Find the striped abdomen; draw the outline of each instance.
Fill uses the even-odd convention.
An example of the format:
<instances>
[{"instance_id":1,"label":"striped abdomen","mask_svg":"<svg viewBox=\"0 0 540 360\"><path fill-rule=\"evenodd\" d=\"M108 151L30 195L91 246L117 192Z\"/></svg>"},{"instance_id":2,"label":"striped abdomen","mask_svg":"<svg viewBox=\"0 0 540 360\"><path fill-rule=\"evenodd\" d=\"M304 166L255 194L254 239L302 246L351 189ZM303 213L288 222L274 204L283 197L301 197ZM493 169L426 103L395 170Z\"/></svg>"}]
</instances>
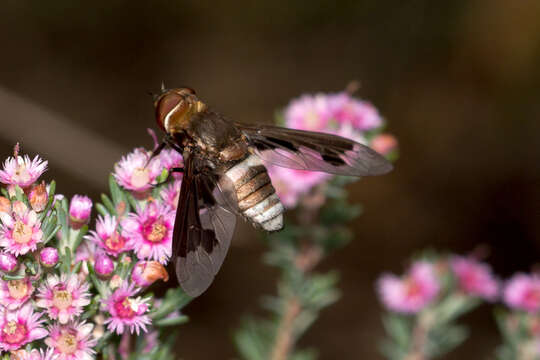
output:
<instances>
[{"instance_id":1,"label":"striped abdomen","mask_svg":"<svg viewBox=\"0 0 540 360\"><path fill-rule=\"evenodd\" d=\"M260 226L267 231L275 231L280 230L283 226L283 214L284 208L272 185L266 169L260 159L256 155L251 155L228 170L226 174L234 184L237 195L239 208L242 213L254 223Z\"/></svg>"}]
</instances>

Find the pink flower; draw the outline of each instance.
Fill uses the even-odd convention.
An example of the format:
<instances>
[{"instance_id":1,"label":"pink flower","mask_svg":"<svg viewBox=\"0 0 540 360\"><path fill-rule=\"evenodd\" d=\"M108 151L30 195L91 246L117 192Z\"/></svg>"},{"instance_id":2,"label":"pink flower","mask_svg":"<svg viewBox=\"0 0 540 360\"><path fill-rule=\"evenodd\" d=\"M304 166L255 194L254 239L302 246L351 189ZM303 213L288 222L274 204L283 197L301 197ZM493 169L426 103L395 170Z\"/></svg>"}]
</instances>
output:
<instances>
[{"instance_id":1,"label":"pink flower","mask_svg":"<svg viewBox=\"0 0 540 360\"><path fill-rule=\"evenodd\" d=\"M171 209L176 210L178 203L181 185L181 180L176 180L171 184L170 184L162 190L160 194L161 198L165 204L169 206Z\"/></svg>"},{"instance_id":2,"label":"pink flower","mask_svg":"<svg viewBox=\"0 0 540 360\"><path fill-rule=\"evenodd\" d=\"M390 310L403 313L416 313L432 302L437 295L440 287L434 267L432 264L424 261L420 261L413 264L407 273L401 278L391 274L384 274L378 281L377 286L380 298L384 305Z\"/></svg>"},{"instance_id":3,"label":"pink flower","mask_svg":"<svg viewBox=\"0 0 540 360\"><path fill-rule=\"evenodd\" d=\"M96 223L96 231L90 231L90 235L86 238L92 241L108 254L115 257L122 253L133 249L134 241L122 235L118 231L118 223L116 218L107 214L105 217L99 216Z\"/></svg>"},{"instance_id":4,"label":"pink flower","mask_svg":"<svg viewBox=\"0 0 540 360\"><path fill-rule=\"evenodd\" d=\"M44 320L40 319L41 315L40 313L33 313L32 304L28 303L16 311L9 311L3 307L0 308L0 350L7 351L16 350L30 342L47 336L47 331L41 326Z\"/></svg>"},{"instance_id":5,"label":"pink flower","mask_svg":"<svg viewBox=\"0 0 540 360\"><path fill-rule=\"evenodd\" d=\"M13 211L11 215L4 212L0 213L0 219L3 223L0 227L0 246L4 247L6 251L16 256L23 255L30 251L37 250L37 244L42 241L43 233L41 229L41 224L35 211L28 209L24 203L17 202L13 206Z\"/></svg>"},{"instance_id":6,"label":"pink flower","mask_svg":"<svg viewBox=\"0 0 540 360\"><path fill-rule=\"evenodd\" d=\"M75 195L72 199L70 205L69 211L70 221L70 225L75 229L80 229L81 227L89 222L92 208L92 200L86 196L80 195Z\"/></svg>"},{"instance_id":7,"label":"pink flower","mask_svg":"<svg viewBox=\"0 0 540 360\"><path fill-rule=\"evenodd\" d=\"M161 174L163 168L158 157L154 159L147 165L150 155L145 149L140 148L136 148L133 152L121 158L123 159L115 165L115 171L113 175L120 185L129 190L137 192L143 192L150 189L155 183L156 178Z\"/></svg>"},{"instance_id":8,"label":"pink flower","mask_svg":"<svg viewBox=\"0 0 540 360\"><path fill-rule=\"evenodd\" d=\"M53 349L54 354L58 356L57 360L91 360L95 358L95 350L93 350L97 343L91 336L93 325L85 322L79 322L73 321L65 325L54 324L49 327L49 336L45 341L46 345Z\"/></svg>"},{"instance_id":9,"label":"pink flower","mask_svg":"<svg viewBox=\"0 0 540 360\"><path fill-rule=\"evenodd\" d=\"M55 266L58 262L59 257L57 249L52 247L44 247L40 252L40 261L43 266L47 267L51 267Z\"/></svg>"},{"instance_id":10,"label":"pink flower","mask_svg":"<svg viewBox=\"0 0 540 360\"><path fill-rule=\"evenodd\" d=\"M61 324L65 324L69 321L78 316L83 312L83 307L90 303L89 285L79 280L75 274L71 275L63 274L59 277L56 275L49 275L38 290L36 306L47 309L47 313L51 319L57 319Z\"/></svg>"},{"instance_id":11,"label":"pink flower","mask_svg":"<svg viewBox=\"0 0 540 360\"><path fill-rule=\"evenodd\" d=\"M8 273L13 271L18 267L18 263L16 257L9 253L4 252L0 252L0 270Z\"/></svg>"},{"instance_id":12,"label":"pink flower","mask_svg":"<svg viewBox=\"0 0 540 360\"><path fill-rule=\"evenodd\" d=\"M332 175L322 172L306 171L286 168L282 167L269 165L267 167L269 175L276 190L276 192L284 206L290 208L294 207L297 203L302 195L307 194L312 188L329 179Z\"/></svg>"},{"instance_id":13,"label":"pink flower","mask_svg":"<svg viewBox=\"0 0 540 360\"><path fill-rule=\"evenodd\" d=\"M146 259L158 261L165 265L171 255L172 240L172 236L175 218L175 212L165 205L155 202L149 202L145 208L138 208L136 214L130 214L129 217L122 221L122 226L123 230L122 235L135 242L135 251L139 259Z\"/></svg>"},{"instance_id":14,"label":"pink flower","mask_svg":"<svg viewBox=\"0 0 540 360\"><path fill-rule=\"evenodd\" d=\"M43 160L38 156L36 155L33 160L30 160L29 155L22 156L10 157L4 163L3 170L0 170L0 182L10 185L17 185L22 188L26 188L35 183L40 176L46 171L48 162Z\"/></svg>"},{"instance_id":15,"label":"pink flower","mask_svg":"<svg viewBox=\"0 0 540 360\"><path fill-rule=\"evenodd\" d=\"M314 131L323 131L328 130L328 123L332 116L332 111L329 105L328 97L324 94L318 94L314 95L304 95L298 99L293 100L284 111L285 125L290 128Z\"/></svg>"},{"instance_id":16,"label":"pink flower","mask_svg":"<svg viewBox=\"0 0 540 360\"><path fill-rule=\"evenodd\" d=\"M137 294L137 290L135 290L133 284L124 283L121 287L114 291L112 295L104 302L105 310L109 312L110 316L105 322L109 331L113 331L120 335L129 328L130 333L136 333L139 335L141 328L145 333L147 330L146 326L151 324L151 320L146 314L149 307L145 299L137 298L132 297Z\"/></svg>"},{"instance_id":17,"label":"pink flower","mask_svg":"<svg viewBox=\"0 0 540 360\"><path fill-rule=\"evenodd\" d=\"M95 264L95 268L96 274L97 274L102 277L106 277L110 275L111 275L114 270L114 262L105 254L101 252L97 254L96 253Z\"/></svg>"},{"instance_id":18,"label":"pink flower","mask_svg":"<svg viewBox=\"0 0 540 360\"><path fill-rule=\"evenodd\" d=\"M507 305L515 309L524 310L530 312L537 312L540 308L540 278L538 275L516 274L509 280L507 282L504 288L503 293L504 300Z\"/></svg>"},{"instance_id":19,"label":"pink flower","mask_svg":"<svg viewBox=\"0 0 540 360\"><path fill-rule=\"evenodd\" d=\"M486 299L487 300L495 300L498 294L498 281L495 279L489 266L479 262L471 258L459 257L453 257L450 262L452 270L457 277L460 288L469 295L478 296Z\"/></svg>"},{"instance_id":20,"label":"pink flower","mask_svg":"<svg viewBox=\"0 0 540 360\"><path fill-rule=\"evenodd\" d=\"M381 117L376 108L371 104L367 102L353 98L348 94L343 92L343 93L332 94L328 95L328 107L329 107L332 119L338 122L339 126L350 124L355 129L361 131L371 130L380 127L383 122Z\"/></svg>"},{"instance_id":21,"label":"pink flower","mask_svg":"<svg viewBox=\"0 0 540 360\"><path fill-rule=\"evenodd\" d=\"M394 135L382 133L384 134L379 134L374 137L371 141L371 147L380 154L385 156L390 154L397 149L398 145L397 140Z\"/></svg>"},{"instance_id":22,"label":"pink flower","mask_svg":"<svg viewBox=\"0 0 540 360\"><path fill-rule=\"evenodd\" d=\"M30 351L22 350L18 350L11 352L11 359L14 360L57 360L59 359L58 355L54 354L53 349L47 348L46 352L42 349L36 350L38 349L33 349Z\"/></svg>"},{"instance_id":23,"label":"pink flower","mask_svg":"<svg viewBox=\"0 0 540 360\"><path fill-rule=\"evenodd\" d=\"M6 307L10 310L14 310L18 308L24 304L31 296L34 290L32 283L29 278L26 278L18 280L0 280L0 303Z\"/></svg>"},{"instance_id":24,"label":"pink flower","mask_svg":"<svg viewBox=\"0 0 540 360\"><path fill-rule=\"evenodd\" d=\"M165 148L167 149L163 149L159 156L159 159L162 167L166 168L168 170L175 168L183 168L183 158L181 154L177 151L173 149L169 149ZM181 173L175 173L177 174L182 175Z\"/></svg>"}]
</instances>

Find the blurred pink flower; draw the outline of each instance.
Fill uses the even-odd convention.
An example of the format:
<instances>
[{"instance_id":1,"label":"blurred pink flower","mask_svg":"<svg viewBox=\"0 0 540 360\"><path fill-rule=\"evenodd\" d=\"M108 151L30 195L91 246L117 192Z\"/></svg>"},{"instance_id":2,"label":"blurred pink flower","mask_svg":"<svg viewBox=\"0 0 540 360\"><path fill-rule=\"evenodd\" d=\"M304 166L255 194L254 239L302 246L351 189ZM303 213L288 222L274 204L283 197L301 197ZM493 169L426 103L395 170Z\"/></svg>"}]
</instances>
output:
<instances>
[{"instance_id":1,"label":"blurred pink flower","mask_svg":"<svg viewBox=\"0 0 540 360\"><path fill-rule=\"evenodd\" d=\"M95 350L93 349L98 342L90 336L94 325L84 322L80 322L74 321L64 325L54 323L49 328L49 336L45 341L46 345L53 349L54 354L58 356L57 360L91 360L95 358Z\"/></svg>"},{"instance_id":2,"label":"blurred pink flower","mask_svg":"<svg viewBox=\"0 0 540 360\"><path fill-rule=\"evenodd\" d=\"M322 172L306 171L286 168L277 166L268 165L267 170L277 194L285 207L290 208L295 207L301 196L307 193L315 186L329 179L332 175Z\"/></svg>"},{"instance_id":3,"label":"blurred pink flower","mask_svg":"<svg viewBox=\"0 0 540 360\"><path fill-rule=\"evenodd\" d=\"M71 275L63 274L60 277L56 275L49 275L39 288L37 298L36 305L47 310L48 315L52 319L57 319L61 324L65 324L81 314L83 311L83 307L90 303L90 296L88 283L80 281L75 273Z\"/></svg>"},{"instance_id":4,"label":"blurred pink flower","mask_svg":"<svg viewBox=\"0 0 540 360\"><path fill-rule=\"evenodd\" d=\"M388 155L398 148L398 144L397 140L394 135L384 133L383 134L379 134L374 137L371 141L371 147L380 154L385 156Z\"/></svg>"},{"instance_id":5,"label":"blurred pink flower","mask_svg":"<svg viewBox=\"0 0 540 360\"><path fill-rule=\"evenodd\" d=\"M304 95L297 99L292 100L284 112L285 124L287 127L301 130L318 131L323 131L328 130L328 123L332 115L327 95L323 94L317 94L315 95Z\"/></svg>"},{"instance_id":6,"label":"blurred pink flower","mask_svg":"<svg viewBox=\"0 0 540 360\"><path fill-rule=\"evenodd\" d=\"M154 158L147 164L151 154L143 148L136 148L134 151L123 157L115 166L114 177L120 185L129 190L136 192L143 192L150 189L156 183L156 179L161 173L163 168L160 162L159 158Z\"/></svg>"},{"instance_id":7,"label":"blurred pink flower","mask_svg":"<svg viewBox=\"0 0 540 360\"><path fill-rule=\"evenodd\" d=\"M450 264L452 269L458 280L459 287L466 293L473 296L478 296L491 301L495 300L498 294L499 286L497 281L492 273L491 269L487 264L481 263L471 258L456 256L451 259Z\"/></svg>"},{"instance_id":8,"label":"blurred pink flower","mask_svg":"<svg viewBox=\"0 0 540 360\"><path fill-rule=\"evenodd\" d=\"M89 197L82 195L74 195L71 201L69 209L70 224L74 229L78 229L89 222L92 208L92 201Z\"/></svg>"},{"instance_id":9,"label":"blurred pink flower","mask_svg":"<svg viewBox=\"0 0 540 360\"><path fill-rule=\"evenodd\" d=\"M118 230L118 225L116 217L106 214L105 217L99 216L96 223L96 231L90 231L90 235L85 238L93 242L108 254L115 257L122 253L133 249L134 241L120 234Z\"/></svg>"},{"instance_id":10,"label":"blurred pink flower","mask_svg":"<svg viewBox=\"0 0 540 360\"><path fill-rule=\"evenodd\" d=\"M156 329L152 331L148 332L145 337L145 342L142 351L143 354L147 354L154 350L159 344L159 333Z\"/></svg>"},{"instance_id":11,"label":"blurred pink flower","mask_svg":"<svg viewBox=\"0 0 540 360\"><path fill-rule=\"evenodd\" d=\"M0 350L6 351L17 350L28 343L45 337L48 333L42 326L44 320L40 318L42 314L33 312L32 304L28 303L16 311L8 311L5 307L0 307Z\"/></svg>"},{"instance_id":12,"label":"blurred pink flower","mask_svg":"<svg viewBox=\"0 0 540 360\"><path fill-rule=\"evenodd\" d=\"M536 275L516 274L506 282L503 293L504 302L512 308L532 312L537 312L540 308L540 276Z\"/></svg>"},{"instance_id":13,"label":"blurred pink flower","mask_svg":"<svg viewBox=\"0 0 540 360\"><path fill-rule=\"evenodd\" d=\"M37 244L42 241L43 233L41 229L41 224L35 211L28 209L24 203L16 202L13 206L13 210L11 214L0 212L0 219L3 223L0 227L0 246L4 247L6 251L16 256L23 255L30 251L37 250Z\"/></svg>"},{"instance_id":14,"label":"blurred pink flower","mask_svg":"<svg viewBox=\"0 0 540 360\"><path fill-rule=\"evenodd\" d=\"M133 284L124 283L121 287L114 291L112 295L104 302L104 310L109 311L110 317L104 321L109 331L113 331L120 335L129 329L130 333L135 333L139 334L141 329L145 332L147 331L147 325L151 324L151 320L146 314L149 308L146 300L139 297L133 298L137 293Z\"/></svg>"},{"instance_id":15,"label":"blurred pink flower","mask_svg":"<svg viewBox=\"0 0 540 360\"><path fill-rule=\"evenodd\" d=\"M155 260L165 265L172 253L172 235L175 218L175 212L168 207L160 203L154 201L149 203L143 208L138 208L136 214L130 214L129 217L122 221L122 235L134 242L134 248L138 258L142 260L144 259Z\"/></svg>"},{"instance_id":16,"label":"blurred pink flower","mask_svg":"<svg viewBox=\"0 0 540 360\"><path fill-rule=\"evenodd\" d=\"M415 313L421 310L434 300L438 293L440 288L439 282L433 264L425 261L418 261L412 265L408 272L401 278L391 274L383 274L377 282L377 286L380 298L384 305L390 310L403 313Z\"/></svg>"},{"instance_id":17,"label":"blurred pink flower","mask_svg":"<svg viewBox=\"0 0 540 360\"><path fill-rule=\"evenodd\" d=\"M339 126L349 125L356 130L363 131L371 130L380 127L383 122L381 117L378 111L371 103L356 99L343 91L342 93L332 94L328 94L328 105L332 119L338 122Z\"/></svg>"},{"instance_id":18,"label":"blurred pink flower","mask_svg":"<svg viewBox=\"0 0 540 360\"><path fill-rule=\"evenodd\" d=\"M14 310L18 308L24 304L31 296L34 290L32 283L28 277L18 280L0 280L0 304L6 307L10 310Z\"/></svg>"},{"instance_id":19,"label":"blurred pink flower","mask_svg":"<svg viewBox=\"0 0 540 360\"><path fill-rule=\"evenodd\" d=\"M26 188L35 183L40 176L46 171L48 162L43 160L37 154L32 161L28 155L22 156L10 157L3 163L3 170L0 170L0 182L10 185L17 185L22 188Z\"/></svg>"}]
</instances>

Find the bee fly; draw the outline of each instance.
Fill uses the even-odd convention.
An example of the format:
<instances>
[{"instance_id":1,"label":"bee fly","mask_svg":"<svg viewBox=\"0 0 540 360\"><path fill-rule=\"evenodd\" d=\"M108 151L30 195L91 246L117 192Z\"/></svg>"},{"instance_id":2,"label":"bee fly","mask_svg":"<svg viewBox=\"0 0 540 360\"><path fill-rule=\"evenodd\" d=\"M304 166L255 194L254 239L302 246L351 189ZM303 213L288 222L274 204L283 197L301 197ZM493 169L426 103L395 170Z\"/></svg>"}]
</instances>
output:
<instances>
[{"instance_id":1,"label":"bee fly","mask_svg":"<svg viewBox=\"0 0 540 360\"><path fill-rule=\"evenodd\" d=\"M189 296L197 297L208 288L223 263L233 235L237 215L242 216L256 226L270 232L280 230L283 226L283 206L275 191L263 162L289 168L325 172L340 175L361 176L386 174L393 166L382 156L368 147L354 141L335 135L290 129L266 125L247 125L229 121L199 100L194 90L188 88L162 89L162 93L154 101L157 123L166 133L165 140L154 151L152 156L156 156L165 146L169 146L181 153L184 159L184 168L172 170L183 172L183 176L173 234L172 257L180 285Z\"/></svg>"}]
</instances>

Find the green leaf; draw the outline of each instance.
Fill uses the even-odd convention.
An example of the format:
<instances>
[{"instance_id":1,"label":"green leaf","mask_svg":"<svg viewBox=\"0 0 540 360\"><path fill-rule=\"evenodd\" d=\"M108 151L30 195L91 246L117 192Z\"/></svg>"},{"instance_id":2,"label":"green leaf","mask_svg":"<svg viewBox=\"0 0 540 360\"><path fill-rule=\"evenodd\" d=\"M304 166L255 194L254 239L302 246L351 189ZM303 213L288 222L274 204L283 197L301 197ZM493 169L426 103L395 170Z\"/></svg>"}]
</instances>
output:
<instances>
[{"instance_id":1,"label":"green leaf","mask_svg":"<svg viewBox=\"0 0 540 360\"><path fill-rule=\"evenodd\" d=\"M153 321L161 320L174 311L178 310L182 308L189 303L193 299L188 295L180 288L176 288L168 290L161 304L158 308L148 314Z\"/></svg>"},{"instance_id":2,"label":"green leaf","mask_svg":"<svg viewBox=\"0 0 540 360\"><path fill-rule=\"evenodd\" d=\"M113 215L116 213L110 213L108 209L103 205L99 203L96 204L96 209L99 213L100 214L105 217L107 215Z\"/></svg>"},{"instance_id":3,"label":"green leaf","mask_svg":"<svg viewBox=\"0 0 540 360\"><path fill-rule=\"evenodd\" d=\"M179 316L171 318L167 317L163 319L156 321L154 325L162 327L170 326L174 326L178 325L183 324L189 321L189 317L184 315Z\"/></svg>"},{"instance_id":4,"label":"green leaf","mask_svg":"<svg viewBox=\"0 0 540 360\"><path fill-rule=\"evenodd\" d=\"M45 238L43 242L44 245L48 243L56 234L61 228L63 226L59 225L56 225L53 229L53 230L48 233ZM52 222L53 226L56 221L55 219L53 224Z\"/></svg>"},{"instance_id":5,"label":"green leaf","mask_svg":"<svg viewBox=\"0 0 540 360\"><path fill-rule=\"evenodd\" d=\"M9 275L11 274L6 274L1 276L4 281L19 280L23 279L27 276L23 274Z\"/></svg>"},{"instance_id":6,"label":"green leaf","mask_svg":"<svg viewBox=\"0 0 540 360\"><path fill-rule=\"evenodd\" d=\"M73 244L71 244L71 249L72 247L73 252L75 252L83 240L85 235L88 233L88 225L84 225L79 229L73 242Z\"/></svg>"},{"instance_id":7,"label":"green leaf","mask_svg":"<svg viewBox=\"0 0 540 360\"><path fill-rule=\"evenodd\" d=\"M101 194L101 199L104 205L110 214L117 215L116 212L116 208L112 201L110 199L106 194Z\"/></svg>"},{"instance_id":8,"label":"green leaf","mask_svg":"<svg viewBox=\"0 0 540 360\"><path fill-rule=\"evenodd\" d=\"M400 349L407 349L411 340L412 329L412 325L410 319L400 315L388 314L383 317L383 325L387 333L393 341L397 344Z\"/></svg>"}]
</instances>

